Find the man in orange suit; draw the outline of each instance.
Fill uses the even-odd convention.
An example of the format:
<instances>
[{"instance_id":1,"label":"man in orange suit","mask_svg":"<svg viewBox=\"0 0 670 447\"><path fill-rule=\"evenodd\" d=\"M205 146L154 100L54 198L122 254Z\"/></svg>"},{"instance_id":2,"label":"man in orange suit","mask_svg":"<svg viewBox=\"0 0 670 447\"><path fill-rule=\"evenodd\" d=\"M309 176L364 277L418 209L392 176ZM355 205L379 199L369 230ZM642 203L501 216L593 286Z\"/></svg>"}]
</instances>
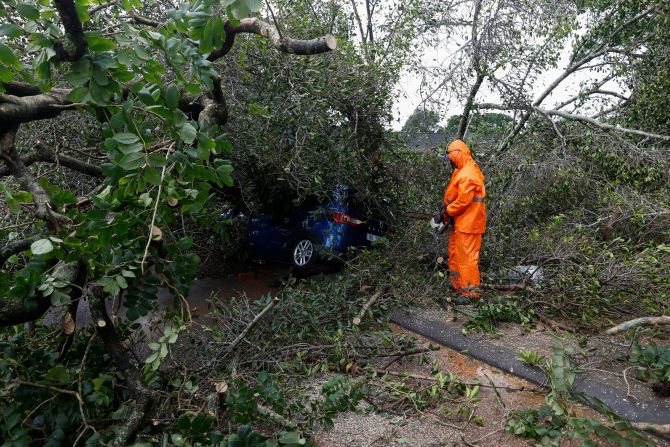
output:
<instances>
[{"instance_id":1,"label":"man in orange suit","mask_svg":"<svg viewBox=\"0 0 670 447\"><path fill-rule=\"evenodd\" d=\"M450 278L452 287L461 293L454 303L460 305L471 304L479 298L480 273L478 267L482 236L486 228L485 181L484 176L473 158L469 148L462 140L455 140L449 146L444 160L448 160L454 169L443 198L445 209L441 217L444 222L453 222L453 229L450 234L448 243Z\"/></svg>"}]
</instances>

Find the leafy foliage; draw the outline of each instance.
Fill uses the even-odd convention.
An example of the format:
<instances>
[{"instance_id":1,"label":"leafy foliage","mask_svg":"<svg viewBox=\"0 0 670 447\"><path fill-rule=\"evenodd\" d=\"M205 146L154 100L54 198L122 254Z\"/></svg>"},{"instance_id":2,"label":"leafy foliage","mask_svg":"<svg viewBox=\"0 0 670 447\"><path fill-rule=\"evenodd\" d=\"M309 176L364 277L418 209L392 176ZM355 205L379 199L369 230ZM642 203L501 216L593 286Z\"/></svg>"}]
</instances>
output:
<instances>
[{"instance_id":1,"label":"leafy foliage","mask_svg":"<svg viewBox=\"0 0 670 447\"><path fill-rule=\"evenodd\" d=\"M645 346L642 346L636 337L632 343L630 353L626 358L631 364L636 366L636 374L639 379L651 382L666 381L670 381L670 347L663 344L656 344L653 340L648 342Z\"/></svg>"}]
</instances>

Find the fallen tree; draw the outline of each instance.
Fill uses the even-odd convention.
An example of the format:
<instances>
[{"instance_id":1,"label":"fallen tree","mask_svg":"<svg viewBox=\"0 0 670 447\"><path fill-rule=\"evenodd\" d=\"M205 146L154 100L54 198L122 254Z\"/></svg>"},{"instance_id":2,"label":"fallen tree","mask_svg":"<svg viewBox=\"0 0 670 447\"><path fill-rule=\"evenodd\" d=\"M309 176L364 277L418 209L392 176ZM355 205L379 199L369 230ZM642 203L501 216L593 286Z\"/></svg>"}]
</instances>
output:
<instances>
[{"instance_id":1,"label":"fallen tree","mask_svg":"<svg viewBox=\"0 0 670 447\"><path fill-rule=\"evenodd\" d=\"M145 423L156 397L142 359L134 359L129 348L132 331L107 305L124 299L130 322L156 303L158 285L183 298L197 270L198 257L188 253L189 240L169 233L169 226L177 217L206 215L212 188L232 185L228 138L223 130L230 116L221 79L213 63L230 53L238 35L256 35L268 41L275 50L294 55L315 55L336 49L337 41L330 33L302 40L288 36L256 14L261 6L244 0L231 1L227 12L211 2L190 2L171 10L162 5L145 8L149 16L143 16L143 5L113 1L87 8L73 0L56 0L52 2L6 3L0 29L0 158L5 166L0 171L4 188L27 225L22 238L8 242L0 251L0 327L36 321L46 313L64 313L61 349L58 362L65 361L77 330L74 321L79 303L85 301L95 322L96 333L124 390L104 398L129 411L123 421L105 434L107 423L91 420L82 397L83 356L77 389L65 393L78 396L79 412L66 431L77 434L68 441L76 444L84 437L94 436L110 445L128 446ZM98 121L102 138L92 147L69 150L38 141L26 154L21 139L23 128L37 121L61 119L66 113L92 114ZM93 179L95 186L88 195L78 197L36 170L44 166L63 167L71 173ZM8 424L0 430L6 439L32 436L22 425ZM23 420L35 411L18 401L3 407L6 415L17 413ZM34 384L43 391L65 388L52 386L47 375ZM18 397L29 382L16 377ZM49 420L47 430L56 430L58 422Z\"/></svg>"}]
</instances>

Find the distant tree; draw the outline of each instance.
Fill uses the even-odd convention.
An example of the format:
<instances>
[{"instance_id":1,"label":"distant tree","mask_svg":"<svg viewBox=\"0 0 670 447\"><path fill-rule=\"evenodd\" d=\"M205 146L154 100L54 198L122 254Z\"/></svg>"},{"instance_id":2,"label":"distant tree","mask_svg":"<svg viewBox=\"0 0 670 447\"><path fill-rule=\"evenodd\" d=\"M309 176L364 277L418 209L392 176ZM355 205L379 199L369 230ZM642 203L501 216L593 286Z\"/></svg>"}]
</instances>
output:
<instances>
[{"instance_id":1,"label":"distant tree","mask_svg":"<svg viewBox=\"0 0 670 447\"><path fill-rule=\"evenodd\" d=\"M431 133L438 132L440 129L439 125L440 117L439 113L436 111L427 109L423 107L417 107L407 120L404 125L401 131L404 134Z\"/></svg>"},{"instance_id":2,"label":"distant tree","mask_svg":"<svg viewBox=\"0 0 670 447\"><path fill-rule=\"evenodd\" d=\"M513 120L510 116L500 113L484 113L482 114L473 114L470 118L468 129L465 137L470 140L476 140L488 138L495 135L503 135ZM452 135L456 135L459 129L461 119L461 115L451 115L447 121L446 126L442 128L442 132Z\"/></svg>"}]
</instances>

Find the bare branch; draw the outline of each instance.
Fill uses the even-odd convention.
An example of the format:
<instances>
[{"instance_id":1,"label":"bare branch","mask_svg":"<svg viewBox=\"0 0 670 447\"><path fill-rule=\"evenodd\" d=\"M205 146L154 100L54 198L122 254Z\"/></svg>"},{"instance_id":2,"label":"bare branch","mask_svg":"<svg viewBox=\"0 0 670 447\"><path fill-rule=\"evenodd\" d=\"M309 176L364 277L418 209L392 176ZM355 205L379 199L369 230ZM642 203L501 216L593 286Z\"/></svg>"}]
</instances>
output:
<instances>
[{"instance_id":1,"label":"bare branch","mask_svg":"<svg viewBox=\"0 0 670 447\"><path fill-rule=\"evenodd\" d=\"M117 0L114 0L107 3L101 4L95 7L88 11L88 15L92 15L100 11L117 4Z\"/></svg>"},{"instance_id":2,"label":"bare branch","mask_svg":"<svg viewBox=\"0 0 670 447\"><path fill-rule=\"evenodd\" d=\"M663 135L632 129L610 124L602 123L592 118L582 115L568 113L556 110L545 110L534 106L534 110L549 115L559 116L565 119L587 123L602 129L613 130L619 132L633 134L645 137L659 139L667 141L670 141L670 135Z\"/></svg>"},{"instance_id":3,"label":"bare branch","mask_svg":"<svg viewBox=\"0 0 670 447\"><path fill-rule=\"evenodd\" d=\"M69 222L68 218L52 211L50 204L50 197L30 172L17 153L14 142L16 132L18 128L16 127L0 133L0 157L5 163L9 171L24 190L29 192L33 196L33 201L36 207L35 212L35 216L47 222L56 228L65 223Z\"/></svg>"},{"instance_id":4,"label":"bare branch","mask_svg":"<svg viewBox=\"0 0 670 447\"><path fill-rule=\"evenodd\" d=\"M595 92L606 83L613 79L613 74L604 78L599 81L591 88L585 91L581 91L576 95L566 100L554 107L557 111L577 101L586 97Z\"/></svg>"},{"instance_id":5,"label":"bare branch","mask_svg":"<svg viewBox=\"0 0 670 447\"><path fill-rule=\"evenodd\" d=\"M82 173L95 177L102 177L102 167L85 162L69 156L55 153L45 147L41 142L36 145L36 150L21 158L22 163L27 167L37 162L44 162L61 165ZM0 177L13 175L9 168L0 170Z\"/></svg>"},{"instance_id":6,"label":"bare branch","mask_svg":"<svg viewBox=\"0 0 670 447\"><path fill-rule=\"evenodd\" d=\"M626 331L635 327L644 326L653 326L670 325L670 316L661 316L659 317L644 317L631 320L620 324L607 330L606 333L608 335L613 335L622 332Z\"/></svg>"}]
</instances>

